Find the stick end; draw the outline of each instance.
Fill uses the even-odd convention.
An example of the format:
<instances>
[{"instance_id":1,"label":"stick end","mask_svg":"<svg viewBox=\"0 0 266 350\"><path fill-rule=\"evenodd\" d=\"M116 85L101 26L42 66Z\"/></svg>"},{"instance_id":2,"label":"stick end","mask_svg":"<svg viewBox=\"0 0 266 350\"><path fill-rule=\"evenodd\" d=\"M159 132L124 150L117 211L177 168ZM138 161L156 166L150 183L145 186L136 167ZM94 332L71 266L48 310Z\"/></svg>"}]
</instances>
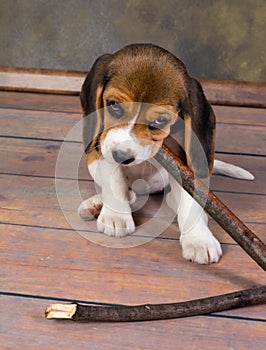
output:
<instances>
[{"instance_id":1,"label":"stick end","mask_svg":"<svg viewBox=\"0 0 266 350\"><path fill-rule=\"evenodd\" d=\"M45 317L48 319L72 319L73 316L76 312L77 308L77 304L62 304L56 303L58 304L51 304L46 308L45 313Z\"/></svg>"}]
</instances>

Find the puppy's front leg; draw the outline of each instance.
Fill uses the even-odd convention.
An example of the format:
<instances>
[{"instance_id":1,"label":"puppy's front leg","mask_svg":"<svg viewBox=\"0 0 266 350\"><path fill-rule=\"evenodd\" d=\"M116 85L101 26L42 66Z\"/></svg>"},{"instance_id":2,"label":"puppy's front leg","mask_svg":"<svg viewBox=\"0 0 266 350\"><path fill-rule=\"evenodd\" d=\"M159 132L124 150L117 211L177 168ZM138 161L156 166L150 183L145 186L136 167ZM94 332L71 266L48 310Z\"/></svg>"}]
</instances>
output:
<instances>
[{"instance_id":1,"label":"puppy's front leg","mask_svg":"<svg viewBox=\"0 0 266 350\"><path fill-rule=\"evenodd\" d=\"M171 191L168 195L167 202L170 207L177 212L179 228L181 232L180 241L182 248L184 258L191 261L201 264L205 264L218 262L222 252L220 244L216 238L212 234L208 227L208 217L200 205L172 178L170 178Z\"/></svg>"},{"instance_id":2,"label":"puppy's front leg","mask_svg":"<svg viewBox=\"0 0 266 350\"><path fill-rule=\"evenodd\" d=\"M103 206L100 214L97 220L97 226L98 230L110 236L122 237L134 232L135 226L132 216L129 200L130 200L128 186L125 180L122 169L120 165L110 163L104 159L97 161L97 170L93 176L96 182L101 186Z\"/></svg>"}]
</instances>

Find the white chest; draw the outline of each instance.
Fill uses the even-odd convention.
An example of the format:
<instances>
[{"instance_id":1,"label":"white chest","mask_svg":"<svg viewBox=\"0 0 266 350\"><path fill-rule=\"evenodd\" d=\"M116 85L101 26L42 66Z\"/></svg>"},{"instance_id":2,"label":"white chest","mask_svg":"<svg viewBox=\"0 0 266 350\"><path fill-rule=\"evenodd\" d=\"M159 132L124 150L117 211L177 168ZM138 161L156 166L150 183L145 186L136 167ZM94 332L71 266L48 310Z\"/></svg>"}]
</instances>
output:
<instances>
[{"instance_id":1,"label":"white chest","mask_svg":"<svg viewBox=\"0 0 266 350\"><path fill-rule=\"evenodd\" d=\"M140 195L145 194L150 194L159 192L163 190L169 183L168 174L166 170L156 162L153 160L145 161L140 164L132 166L123 167L123 172L128 185L135 193Z\"/></svg>"}]
</instances>

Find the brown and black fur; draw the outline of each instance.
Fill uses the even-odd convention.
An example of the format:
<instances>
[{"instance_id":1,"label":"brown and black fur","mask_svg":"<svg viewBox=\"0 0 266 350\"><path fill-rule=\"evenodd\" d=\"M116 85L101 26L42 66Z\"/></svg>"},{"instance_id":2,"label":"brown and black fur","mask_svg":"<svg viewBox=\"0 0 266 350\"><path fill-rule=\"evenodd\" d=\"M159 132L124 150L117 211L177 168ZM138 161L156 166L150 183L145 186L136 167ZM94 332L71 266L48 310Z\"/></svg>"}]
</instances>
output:
<instances>
[{"instance_id":1,"label":"brown and black fur","mask_svg":"<svg viewBox=\"0 0 266 350\"><path fill-rule=\"evenodd\" d=\"M82 87L81 100L84 117L89 115L84 120L83 138L86 151L90 157L96 157L100 150L100 138L104 128L104 116L102 110L107 104L105 97L107 91L114 87L126 95L127 102L139 102L163 106L170 105L177 115L185 121L183 130L179 130L178 122L171 126L171 134L183 132L184 146L184 151L174 142L167 137L163 141L175 147L175 152L179 154L199 177L205 178L212 172L214 153L215 117L211 107L206 98L199 82L189 76L184 64L177 58L166 50L151 44L132 44L113 54L106 54L98 58L88 74ZM202 157L198 157L198 139L204 151L207 161L207 168L202 162ZM193 129L193 135L190 134Z\"/></svg>"}]
</instances>

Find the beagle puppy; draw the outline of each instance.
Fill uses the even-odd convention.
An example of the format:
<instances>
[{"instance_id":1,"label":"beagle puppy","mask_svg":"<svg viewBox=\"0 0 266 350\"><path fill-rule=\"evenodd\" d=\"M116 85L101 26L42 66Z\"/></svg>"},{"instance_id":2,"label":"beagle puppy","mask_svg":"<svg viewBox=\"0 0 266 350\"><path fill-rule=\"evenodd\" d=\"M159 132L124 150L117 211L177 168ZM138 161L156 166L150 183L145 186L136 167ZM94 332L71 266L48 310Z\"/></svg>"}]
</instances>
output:
<instances>
[{"instance_id":1,"label":"beagle puppy","mask_svg":"<svg viewBox=\"0 0 266 350\"><path fill-rule=\"evenodd\" d=\"M167 205L176 212L181 235L180 241L184 258L202 264L218 262L222 252L220 244L209 230L207 215L189 194L158 165L154 164L153 157L164 142L192 169L196 176L205 179L213 172L241 178L252 179L252 175L244 170L229 164L214 160L215 128L215 116L211 107L206 98L199 82L189 76L184 64L172 54L160 47L149 44L131 44L113 54L104 54L96 60L86 78L81 91L81 103L83 111L83 137L89 172L100 189L100 193L84 201L79 208L79 215L84 219L97 218L97 229L109 236L122 237L133 233L136 226L132 217L131 206L137 194L161 192L169 183L171 189L167 196Z\"/></svg>"}]
</instances>

